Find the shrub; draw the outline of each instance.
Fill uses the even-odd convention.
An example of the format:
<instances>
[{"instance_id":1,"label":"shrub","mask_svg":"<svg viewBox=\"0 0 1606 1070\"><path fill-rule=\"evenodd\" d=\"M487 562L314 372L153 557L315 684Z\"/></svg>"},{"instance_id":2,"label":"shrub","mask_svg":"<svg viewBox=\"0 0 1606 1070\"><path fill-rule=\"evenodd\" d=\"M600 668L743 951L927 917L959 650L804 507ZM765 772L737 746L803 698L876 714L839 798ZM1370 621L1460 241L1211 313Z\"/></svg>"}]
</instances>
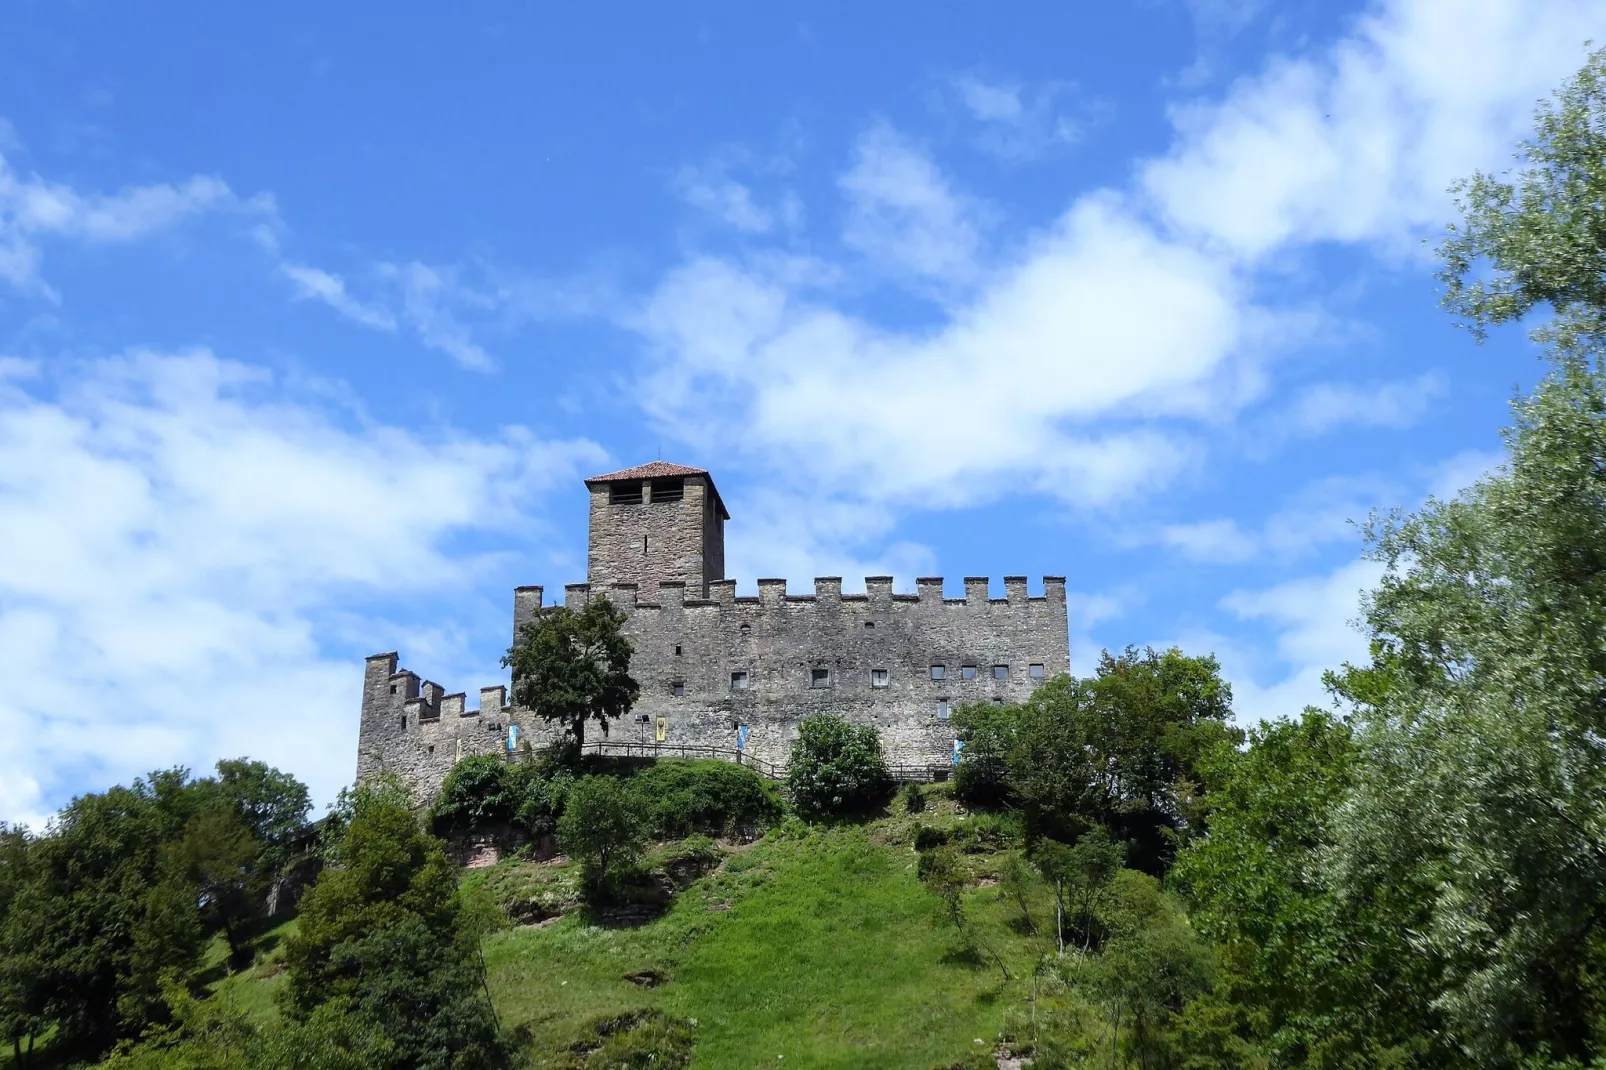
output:
<instances>
[{"instance_id":1,"label":"shrub","mask_svg":"<svg viewBox=\"0 0 1606 1070\"><path fill-rule=\"evenodd\" d=\"M920 784L914 782L910 782L903 785L898 795L903 800L905 811L910 814L916 814L924 811L926 802L924 793Z\"/></svg>"},{"instance_id":2,"label":"shrub","mask_svg":"<svg viewBox=\"0 0 1606 1070\"><path fill-rule=\"evenodd\" d=\"M1009 796L1008 757L1014 742L1019 715L1018 707L981 703L964 704L954 711L951 723L964 747L962 758L954 773L954 793L956 798L970 806L990 806L1004 802Z\"/></svg>"},{"instance_id":3,"label":"shrub","mask_svg":"<svg viewBox=\"0 0 1606 1070\"><path fill-rule=\"evenodd\" d=\"M741 829L757 830L774 823L783 811L777 787L746 767L715 760L669 760L659 761L638 771L632 779L638 792L648 801L651 834L661 838L679 838L695 832L718 835Z\"/></svg>"},{"instance_id":4,"label":"shrub","mask_svg":"<svg viewBox=\"0 0 1606 1070\"><path fill-rule=\"evenodd\" d=\"M572 772L557 763L529 763L520 767L519 804L515 815L517 822L533 835L539 836L553 833L563 812L566 800L576 781Z\"/></svg>"},{"instance_id":5,"label":"shrub","mask_svg":"<svg viewBox=\"0 0 1606 1070\"><path fill-rule=\"evenodd\" d=\"M967 853L989 853L1003 850L1016 844L1021 838L1018 820L1002 814L985 813L972 815L962 820L953 828L950 841L961 851Z\"/></svg>"},{"instance_id":6,"label":"shrub","mask_svg":"<svg viewBox=\"0 0 1606 1070\"><path fill-rule=\"evenodd\" d=\"M787 779L787 786L793 803L802 813L817 817L841 814L864 809L881 800L890 784L890 776L881 753L878 734L873 727L852 725L838 716L816 715L804 719L799 726L799 738L793 745Z\"/></svg>"},{"instance_id":7,"label":"shrub","mask_svg":"<svg viewBox=\"0 0 1606 1070\"><path fill-rule=\"evenodd\" d=\"M477 755L460 760L448 773L436 798L428 811L431 830L440 835L469 832L490 824L511 822L515 817L521 802L516 770L497 755Z\"/></svg>"},{"instance_id":8,"label":"shrub","mask_svg":"<svg viewBox=\"0 0 1606 1070\"><path fill-rule=\"evenodd\" d=\"M637 791L627 782L608 776L587 776L576 783L568 795L563 814L557 825L560 844L565 852L581 860L587 893L594 897L605 896L611 888L609 879L638 860L646 838L647 824L646 806Z\"/></svg>"}]
</instances>

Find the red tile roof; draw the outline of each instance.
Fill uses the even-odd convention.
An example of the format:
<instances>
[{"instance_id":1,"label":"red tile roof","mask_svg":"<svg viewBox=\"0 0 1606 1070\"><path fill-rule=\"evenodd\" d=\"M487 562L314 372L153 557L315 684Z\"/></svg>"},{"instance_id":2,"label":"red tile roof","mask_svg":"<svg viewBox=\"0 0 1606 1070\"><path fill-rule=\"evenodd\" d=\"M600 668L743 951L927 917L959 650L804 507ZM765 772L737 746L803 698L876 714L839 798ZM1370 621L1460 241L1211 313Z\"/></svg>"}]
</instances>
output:
<instances>
[{"instance_id":1,"label":"red tile roof","mask_svg":"<svg viewBox=\"0 0 1606 1070\"><path fill-rule=\"evenodd\" d=\"M662 461L655 461L612 473L595 476L585 480L586 484L680 476L709 475L706 470L684 466Z\"/></svg>"},{"instance_id":2,"label":"red tile roof","mask_svg":"<svg viewBox=\"0 0 1606 1070\"><path fill-rule=\"evenodd\" d=\"M699 476L705 478L721 517L728 521L730 517L711 476L707 470L660 461L655 461L611 473L591 477L584 481L588 487L596 484L676 477Z\"/></svg>"}]
</instances>

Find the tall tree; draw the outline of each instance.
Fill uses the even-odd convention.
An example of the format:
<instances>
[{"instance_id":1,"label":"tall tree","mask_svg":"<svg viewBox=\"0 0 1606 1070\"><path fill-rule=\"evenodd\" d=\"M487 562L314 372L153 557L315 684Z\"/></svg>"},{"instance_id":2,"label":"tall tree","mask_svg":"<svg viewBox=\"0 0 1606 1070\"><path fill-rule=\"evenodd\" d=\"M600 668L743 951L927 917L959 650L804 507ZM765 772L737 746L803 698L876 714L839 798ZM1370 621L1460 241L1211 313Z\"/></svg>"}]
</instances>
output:
<instances>
[{"instance_id":1,"label":"tall tree","mask_svg":"<svg viewBox=\"0 0 1606 1070\"><path fill-rule=\"evenodd\" d=\"M596 720L606 735L609 721L627 715L639 693L639 685L628 673L633 648L621 629L627 617L607 597L595 596L578 613L560 605L543 609L520 629L517 642L501 660L512 672L512 697L515 704L526 707L543 719L563 726L577 746L583 743L586 720Z\"/></svg>"},{"instance_id":2,"label":"tall tree","mask_svg":"<svg viewBox=\"0 0 1606 1070\"><path fill-rule=\"evenodd\" d=\"M460 898L457 871L446 858L439 841L425 834L405 800L405 793L385 784L363 783L349 797L350 816L333 851L332 863L302 900L299 931L286 942L287 982L281 999L294 1021L306 1023L338 1005L386 1036L393 1047L380 1067L468 1070L505 1065L508 1049L495 1020L478 949L479 932Z\"/></svg>"}]
</instances>

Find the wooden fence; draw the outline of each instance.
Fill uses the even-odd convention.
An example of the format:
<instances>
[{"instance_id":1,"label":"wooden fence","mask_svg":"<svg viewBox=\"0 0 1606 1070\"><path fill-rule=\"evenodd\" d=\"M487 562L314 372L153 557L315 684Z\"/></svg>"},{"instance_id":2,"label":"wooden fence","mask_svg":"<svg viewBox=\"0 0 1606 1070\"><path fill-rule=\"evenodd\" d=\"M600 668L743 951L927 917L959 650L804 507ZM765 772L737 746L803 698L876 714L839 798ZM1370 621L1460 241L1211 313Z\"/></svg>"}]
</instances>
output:
<instances>
[{"instance_id":1,"label":"wooden fence","mask_svg":"<svg viewBox=\"0 0 1606 1070\"><path fill-rule=\"evenodd\" d=\"M699 758L729 761L743 765L770 779L781 780L786 777L786 765L767 761L737 749L717 746L612 740L595 740L583 744L581 750L586 753L625 758ZM954 768L951 764L926 765L888 765L893 781L902 782L939 782L948 780Z\"/></svg>"}]
</instances>

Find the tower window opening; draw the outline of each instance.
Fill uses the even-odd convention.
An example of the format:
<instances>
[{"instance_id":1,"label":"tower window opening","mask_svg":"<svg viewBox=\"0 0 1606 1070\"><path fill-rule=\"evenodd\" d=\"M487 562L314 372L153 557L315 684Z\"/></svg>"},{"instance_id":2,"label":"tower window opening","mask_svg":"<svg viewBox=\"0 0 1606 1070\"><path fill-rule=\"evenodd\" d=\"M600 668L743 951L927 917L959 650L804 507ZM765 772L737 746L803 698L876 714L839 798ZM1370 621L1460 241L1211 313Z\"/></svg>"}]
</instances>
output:
<instances>
[{"instance_id":1,"label":"tower window opening","mask_svg":"<svg viewBox=\"0 0 1606 1070\"><path fill-rule=\"evenodd\" d=\"M743 622L739 628L740 635L744 638L750 636L751 630L750 624Z\"/></svg>"},{"instance_id":2,"label":"tower window opening","mask_svg":"<svg viewBox=\"0 0 1606 1070\"><path fill-rule=\"evenodd\" d=\"M649 548L649 536L644 535L642 540L643 544L643 552L646 553Z\"/></svg>"},{"instance_id":3,"label":"tower window opening","mask_svg":"<svg viewBox=\"0 0 1606 1070\"><path fill-rule=\"evenodd\" d=\"M830 669L827 667L812 668L810 680L812 688L828 688L830 685Z\"/></svg>"},{"instance_id":4,"label":"tower window opening","mask_svg":"<svg viewBox=\"0 0 1606 1070\"><path fill-rule=\"evenodd\" d=\"M677 680L671 682L672 695L675 697L684 697L685 691L685 684L683 680Z\"/></svg>"},{"instance_id":5,"label":"tower window opening","mask_svg":"<svg viewBox=\"0 0 1606 1070\"><path fill-rule=\"evenodd\" d=\"M407 718L405 714L402 714L399 720L399 728L403 731L405 731L407 726Z\"/></svg>"},{"instance_id":6,"label":"tower window opening","mask_svg":"<svg viewBox=\"0 0 1606 1070\"><path fill-rule=\"evenodd\" d=\"M974 680L977 675L977 666L970 664L961 666L961 678L964 680Z\"/></svg>"},{"instance_id":7,"label":"tower window opening","mask_svg":"<svg viewBox=\"0 0 1606 1070\"><path fill-rule=\"evenodd\" d=\"M992 675L995 680L1003 680L1008 678L1009 670L1007 664L996 664L992 666Z\"/></svg>"},{"instance_id":8,"label":"tower window opening","mask_svg":"<svg viewBox=\"0 0 1606 1070\"><path fill-rule=\"evenodd\" d=\"M1044 666L1040 663L1034 663L1029 665L1029 675L1032 680L1042 680L1044 677Z\"/></svg>"},{"instance_id":9,"label":"tower window opening","mask_svg":"<svg viewBox=\"0 0 1606 1070\"><path fill-rule=\"evenodd\" d=\"M950 716L950 704L947 698L938 699L937 706L937 718L942 721L947 721Z\"/></svg>"},{"instance_id":10,"label":"tower window opening","mask_svg":"<svg viewBox=\"0 0 1606 1070\"><path fill-rule=\"evenodd\" d=\"M864 629L867 631L873 631L875 627L875 621L865 621L864 624Z\"/></svg>"},{"instance_id":11,"label":"tower window opening","mask_svg":"<svg viewBox=\"0 0 1606 1070\"><path fill-rule=\"evenodd\" d=\"M676 501L684 500L684 478L670 478L668 479L656 479L651 482L651 499L653 503Z\"/></svg>"},{"instance_id":12,"label":"tower window opening","mask_svg":"<svg viewBox=\"0 0 1606 1070\"><path fill-rule=\"evenodd\" d=\"M733 671L730 675L730 689L733 691L744 691L748 689L750 684L750 677L747 671L744 670L740 671Z\"/></svg>"},{"instance_id":13,"label":"tower window opening","mask_svg":"<svg viewBox=\"0 0 1606 1070\"><path fill-rule=\"evenodd\" d=\"M929 671L929 678L934 681L946 679L946 667L942 664L931 664Z\"/></svg>"},{"instance_id":14,"label":"tower window opening","mask_svg":"<svg viewBox=\"0 0 1606 1070\"><path fill-rule=\"evenodd\" d=\"M674 650L674 655L678 657L682 655L682 645L675 645Z\"/></svg>"},{"instance_id":15,"label":"tower window opening","mask_svg":"<svg viewBox=\"0 0 1606 1070\"><path fill-rule=\"evenodd\" d=\"M883 688L888 686L889 682L889 670L884 668L871 669L871 686L877 688Z\"/></svg>"},{"instance_id":16,"label":"tower window opening","mask_svg":"<svg viewBox=\"0 0 1606 1070\"><path fill-rule=\"evenodd\" d=\"M610 484L610 504L641 504L643 500L643 484L639 482L624 482Z\"/></svg>"}]
</instances>

